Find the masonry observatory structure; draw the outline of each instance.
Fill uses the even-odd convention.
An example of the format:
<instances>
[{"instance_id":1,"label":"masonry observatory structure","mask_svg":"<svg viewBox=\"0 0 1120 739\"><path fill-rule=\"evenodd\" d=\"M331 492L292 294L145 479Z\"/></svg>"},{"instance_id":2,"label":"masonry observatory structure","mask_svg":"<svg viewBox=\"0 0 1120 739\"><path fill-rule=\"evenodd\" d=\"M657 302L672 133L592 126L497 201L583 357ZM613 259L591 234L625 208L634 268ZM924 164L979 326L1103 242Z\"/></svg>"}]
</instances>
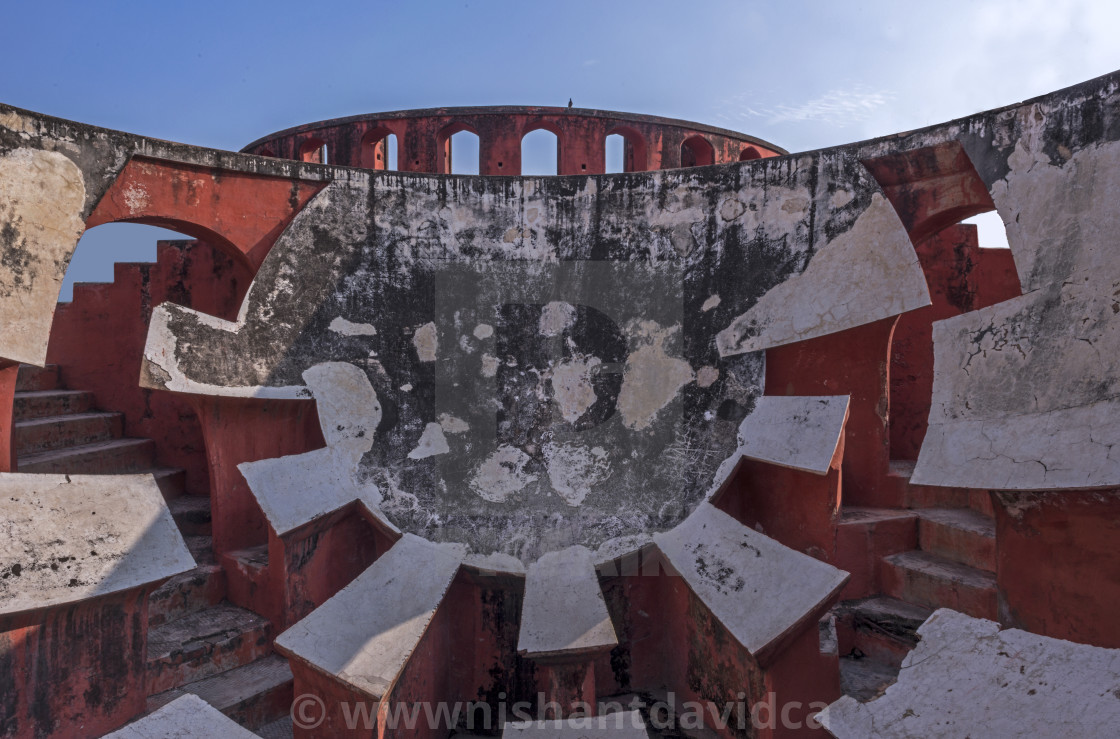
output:
<instances>
[{"instance_id":1,"label":"masonry observatory structure","mask_svg":"<svg viewBox=\"0 0 1120 739\"><path fill-rule=\"evenodd\" d=\"M680 120L568 107L437 108L356 116L280 130L232 153L145 138L0 105L0 737L424 737L810 737L1111 736L1120 722L1120 437L1120 72L1016 105L885 138L797 154L745 134ZM167 227L185 238L160 242L156 263L117 264L112 283L76 285L71 302L57 302L68 264L84 231L115 221ZM555 175L525 175L523 143L541 135L555 143ZM993 210L1003 219L1010 248L986 248L966 219Z\"/></svg>"}]
</instances>

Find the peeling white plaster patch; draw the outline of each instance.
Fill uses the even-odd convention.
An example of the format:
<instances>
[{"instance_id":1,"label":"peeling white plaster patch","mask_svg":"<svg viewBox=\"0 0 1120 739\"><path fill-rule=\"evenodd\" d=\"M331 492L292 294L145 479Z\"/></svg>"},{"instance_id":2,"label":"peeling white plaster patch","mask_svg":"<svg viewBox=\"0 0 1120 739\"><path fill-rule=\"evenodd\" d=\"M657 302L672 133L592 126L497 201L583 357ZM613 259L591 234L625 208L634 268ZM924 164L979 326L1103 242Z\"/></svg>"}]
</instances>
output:
<instances>
[{"instance_id":1,"label":"peeling white plaster patch","mask_svg":"<svg viewBox=\"0 0 1120 739\"><path fill-rule=\"evenodd\" d=\"M124 191L124 201L131 214L139 215L149 207L150 201L150 196L146 189L141 185L136 183L130 183Z\"/></svg>"},{"instance_id":2,"label":"peeling white plaster patch","mask_svg":"<svg viewBox=\"0 0 1120 739\"><path fill-rule=\"evenodd\" d=\"M427 424L416 446L407 456L411 459L418 460L438 455L445 454L449 451L449 447L440 424L432 422Z\"/></svg>"},{"instance_id":3,"label":"peeling white plaster patch","mask_svg":"<svg viewBox=\"0 0 1120 739\"><path fill-rule=\"evenodd\" d=\"M470 482L471 487L480 497L491 502L503 502L511 495L518 492L537 479L536 475L528 473L524 468L532 460L523 450L507 445L502 445L485 460L477 469Z\"/></svg>"},{"instance_id":4,"label":"peeling white plaster patch","mask_svg":"<svg viewBox=\"0 0 1120 739\"><path fill-rule=\"evenodd\" d=\"M493 336L494 330L491 325L484 323L480 323L473 329L473 334L478 340L483 340Z\"/></svg>"},{"instance_id":5,"label":"peeling white plaster patch","mask_svg":"<svg viewBox=\"0 0 1120 739\"><path fill-rule=\"evenodd\" d=\"M576 314L576 308L569 303L560 301L553 301L546 304L543 308L539 324L539 330L542 335L547 337L558 336L573 324Z\"/></svg>"},{"instance_id":6,"label":"peeling white plaster patch","mask_svg":"<svg viewBox=\"0 0 1120 739\"><path fill-rule=\"evenodd\" d=\"M720 296L717 294L709 297L701 306L701 311L706 312L715 308L720 304L721 300Z\"/></svg>"},{"instance_id":7,"label":"peeling white plaster patch","mask_svg":"<svg viewBox=\"0 0 1120 739\"><path fill-rule=\"evenodd\" d=\"M340 316L332 320L329 326L330 330L341 335L352 336L373 336L377 334L376 328L373 325L365 323L354 323Z\"/></svg>"},{"instance_id":8,"label":"peeling white plaster patch","mask_svg":"<svg viewBox=\"0 0 1120 739\"><path fill-rule=\"evenodd\" d=\"M407 383L399 387L399 389L403 392L411 392L412 388L414 387L410 384L412 383Z\"/></svg>"},{"instance_id":9,"label":"peeling white plaster patch","mask_svg":"<svg viewBox=\"0 0 1120 739\"><path fill-rule=\"evenodd\" d=\"M45 363L48 338L61 285L71 256L84 228L82 217L86 196L85 182L81 170L61 153L20 148L0 156L0 227L12 235L11 243L5 243L0 274L0 356L41 366Z\"/></svg>"},{"instance_id":10,"label":"peeling white plaster patch","mask_svg":"<svg viewBox=\"0 0 1120 739\"><path fill-rule=\"evenodd\" d=\"M438 335L437 328L433 322L429 322L417 328L414 334L412 342L417 352L418 358L423 362L430 362L435 361L437 355L438 345Z\"/></svg>"},{"instance_id":11,"label":"peeling white plaster patch","mask_svg":"<svg viewBox=\"0 0 1120 739\"><path fill-rule=\"evenodd\" d=\"M470 430L469 425L463 420L449 414L445 413L438 416L438 421L440 426L444 432L455 434L464 433Z\"/></svg>"},{"instance_id":12,"label":"peeling white plaster patch","mask_svg":"<svg viewBox=\"0 0 1120 739\"><path fill-rule=\"evenodd\" d=\"M481 372L484 377L493 377L496 375L500 362L496 357L488 354L483 354L481 360Z\"/></svg>"},{"instance_id":13,"label":"peeling white plaster patch","mask_svg":"<svg viewBox=\"0 0 1120 739\"><path fill-rule=\"evenodd\" d=\"M598 446L591 448L576 444L559 444L550 442L543 447L550 482L557 493L570 506L579 506L594 487L609 478L611 471L609 457L605 449Z\"/></svg>"},{"instance_id":14,"label":"peeling white plaster patch","mask_svg":"<svg viewBox=\"0 0 1120 739\"><path fill-rule=\"evenodd\" d=\"M664 346L665 341L680 329L679 325L663 328L651 321L644 321L640 324L636 341L646 344L628 355L624 370L623 384L618 397L618 407L625 426L630 429L641 430L649 426L659 411L677 396L678 390L694 378L692 368L685 360L667 355Z\"/></svg>"},{"instance_id":15,"label":"peeling white plaster patch","mask_svg":"<svg viewBox=\"0 0 1120 739\"><path fill-rule=\"evenodd\" d=\"M870 204L850 228L824 245L813 255L804 271L773 287L753 306L718 334L716 343L721 357L770 348L829 334L929 305L930 300L924 275L911 242L894 209L880 193L874 193Z\"/></svg>"},{"instance_id":16,"label":"peeling white plaster patch","mask_svg":"<svg viewBox=\"0 0 1120 739\"><path fill-rule=\"evenodd\" d=\"M554 401L559 408L562 416L568 423L575 423L597 400L591 380L591 375L595 367L601 364L599 357L581 357L559 364L554 368L551 382Z\"/></svg>"},{"instance_id":17,"label":"peeling white plaster patch","mask_svg":"<svg viewBox=\"0 0 1120 739\"><path fill-rule=\"evenodd\" d=\"M719 376L719 370L711 366L705 366L696 371L696 382L699 387L705 388L710 386L718 380Z\"/></svg>"}]
</instances>

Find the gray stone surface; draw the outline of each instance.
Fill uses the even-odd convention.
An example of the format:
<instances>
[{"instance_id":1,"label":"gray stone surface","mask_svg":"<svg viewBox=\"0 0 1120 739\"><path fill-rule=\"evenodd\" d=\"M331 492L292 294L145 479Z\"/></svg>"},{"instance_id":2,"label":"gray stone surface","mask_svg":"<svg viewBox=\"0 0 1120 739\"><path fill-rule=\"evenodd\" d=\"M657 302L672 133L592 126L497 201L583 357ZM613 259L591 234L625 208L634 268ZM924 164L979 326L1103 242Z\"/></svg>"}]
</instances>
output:
<instances>
[{"instance_id":1,"label":"gray stone surface","mask_svg":"<svg viewBox=\"0 0 1120 739\"><path fill-rule=\"evenodd\" d=\"M1094 737L1115 736L1120 715L1120 650L1083 645L1012 629L1001 631L997 623L941 608L918 629L922 641L904 660L896 682L877 698L863 704L846 695L819 715L825 727L839 739L874 737L1020 737L1063 736Z\"/></svg>"},{"instance_id":2,"label":"gray stone surface","mask_svg":"<svg viewBox=\"0 0 1120 739\"><path fill-rule=\"evenodd\" d=\"M153 583L195 568L195 564L152 475L81 475L0 473L0 615L65 604Z\"/></svg>"},{"instance_id":3,"label":"gray stone surface","mask_svg":"<svg viewBox=\"0 0 1120 739\"><path fill-rule=\"evenodd\" d=\"M419 642L459 568L464 551L461 546L431 543L406 534L351 583L276 639L275 646L283 655L305 662L314 669L337 679L374 699L380 699L396 677Z\"/></svg>"},{"instance_id":4,"label":"gray stone surface","mask_svg":"<svg viewBox=\"0 0 1120 739\"><path fill-rule=\"evenodd\" d=\"M192 694L186 694L139 720L107 735L103 739L257 739L257 735L243 728L202 699Z\"/></svg>"},{"instance_id":5,"label":"gray stone surface","mask_svg":"<svg viewBox=\"0 0 1120 739\"><path fill-rule=\"evenodd\" d=\"M802 623L808 614L820 609L836 594L848 579L848 574L825 563L786 547L767 537L744 526L706 502L672 532L655 535L654 541L673 567L734 637L752 654L758 654Z\"/></svg>"}]
</instances>

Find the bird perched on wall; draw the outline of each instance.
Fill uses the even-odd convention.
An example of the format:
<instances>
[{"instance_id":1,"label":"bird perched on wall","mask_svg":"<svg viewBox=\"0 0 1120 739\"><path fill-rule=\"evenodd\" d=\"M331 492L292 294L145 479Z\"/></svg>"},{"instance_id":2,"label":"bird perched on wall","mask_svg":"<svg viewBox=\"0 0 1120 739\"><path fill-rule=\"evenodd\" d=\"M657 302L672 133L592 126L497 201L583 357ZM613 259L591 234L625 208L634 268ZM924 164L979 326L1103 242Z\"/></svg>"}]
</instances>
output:
<instances>
[{"instance_id":1,"label":"bird perched on wall","mask_svg":"<svg viewBox=\"0 0 1120 739\"><path fill-rule=\"evenodd\" d=\"M571 98L570 98L568 102L568 107L570 110L573 106L573 102Z\"/></svg>"}]
</instances>

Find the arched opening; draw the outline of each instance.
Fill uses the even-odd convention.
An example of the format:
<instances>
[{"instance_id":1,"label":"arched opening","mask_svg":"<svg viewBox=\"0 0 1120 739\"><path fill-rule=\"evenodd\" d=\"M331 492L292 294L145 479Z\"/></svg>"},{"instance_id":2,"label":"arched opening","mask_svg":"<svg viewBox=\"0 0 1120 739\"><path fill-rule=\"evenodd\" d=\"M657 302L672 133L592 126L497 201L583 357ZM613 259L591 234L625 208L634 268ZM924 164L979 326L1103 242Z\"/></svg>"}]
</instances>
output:
<instances>
[{"instance_id":1,"label":"arched opening","mask_svg":"<svg viewBox=\"0 0 1120 739\"><path fill-rule=\"evenodd\" d=\"M606 173L644 171L646 167L646 153L645 143L642 135L635 130L623 127L618 127L611 130L605 140L606 168Z\"/></svg>"},{"instance_id":2,"label":"arched opening","mask_svg":"<svg viewBox=\"0 0 1120 739\"><path fill-rule=\"evenodd\" d=\"M747 146L742 149L739 156L739 161L747 161L761 158L760 152L752 146Z\"/></svg>"},{"instance_id":3,"label":"arched opening","mask_svg":"<svg viewBox=\"0 0 1120 739\"><path fill-rule=\"evenodd\" d=\"M375 170L397 170L397 137L384 128L378 128L367 132L362 138L360 148L360 162L362 167Z\"/></svg>"},{"instance_id":4,"label":"arched opening","mask_svg":"<svg viewBox=\"0 0 1120 739\"><path fill-rule=\"evenodd\" d=\"M705 166L714 164L714 150L711 144L701 136L697 135L685 139L681 145L681 167Z\"/></svg>"},{"instance_id":5,"label":"arched opening","mask_svg":"<svg viewBox=\"0 0 1120 739\"><path fill-rule=\"evenodd\" d=\"M272 157L276 157L275 152L270 148L265 148L261 149L258 153L259 156Z\"/></svg>"},{"instance_id":6,"label":"arched opening","mask_svg":"<svg viewBox=\"0 0 1120 739\"><path fill-rule=\"evenodd\" d=\"M439 154L439 174L479 174L480 151L480 139L474 128L465 123L457 122L447 126L439 132L437 139Z\"/></svg>"},{"instance_id":7,"label":"arched opening","mask_svg":"<svg viewBox=\"0 0 1120 739\"><path fill-rule=\"evenodd\" d=\"M521 175L546 176L558 174L561 151L561 145L557 133L542 126L525 133L521 142Z\"/></svg>"},{"instance_id":8,"label":"arched opening","mask_svg":"<svg viewBox=\"0 0 1120 739\"><path fill-rule=\"evenodd\" d=\"M301 142L299 150L299 159L304 162L328 164L327 148L325 143L322 139L316 138L311 138Z\"/></svg>"},{"instance_id":9,"label":"arched opening","mask_svg":"<svg viewBox=\"0 0 1120 739\"><path fill-rule=\"evenodd\" d=\"M157 241L192 239L188 235L164 228L142 224L117 222L100 225L85 231L76 247L64 277L58 302L71 302L75 283L108 283L114 281L114 264L119 263L148 263L157 261Z\"/></svg>"}]
</instances>

